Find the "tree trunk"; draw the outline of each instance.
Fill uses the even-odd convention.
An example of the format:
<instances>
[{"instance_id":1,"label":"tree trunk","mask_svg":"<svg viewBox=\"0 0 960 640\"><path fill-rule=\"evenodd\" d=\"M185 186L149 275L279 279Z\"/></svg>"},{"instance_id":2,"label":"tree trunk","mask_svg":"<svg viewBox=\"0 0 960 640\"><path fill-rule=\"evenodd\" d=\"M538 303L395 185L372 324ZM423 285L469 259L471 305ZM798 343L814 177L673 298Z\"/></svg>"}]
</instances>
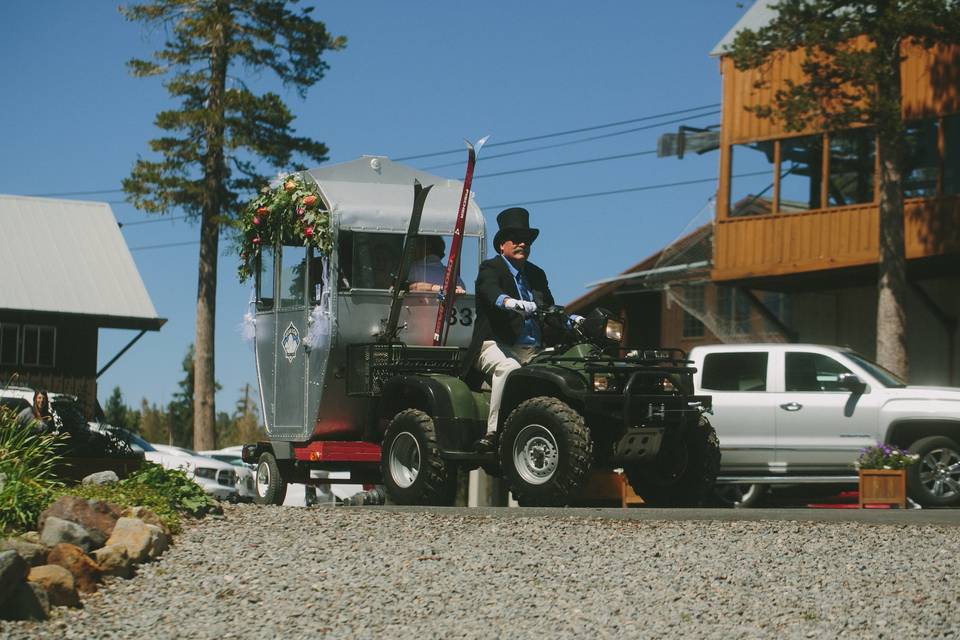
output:
<instances>
[{"instance_id":1,"label":"tree trunk","mask_svg":"<svg viewBox=\"0 0 960 640\"><path fill-rule=\"evenodd\" d=\"M888 86L879 87L881 104L885 105L886 117L881 119L878 128L878 150L880 170L878 290L876 361L881 365L905 379L908 374L908 360L906 344L906 304L907 292L901 150L903 146L901 104L899 40L894 44L880 45L879 49L891 53L885 62L892 71Z\"/></svg>"},{"instance_id":2,"label":"tree trunk","mask_svg":"<svg viewBox=\"0 0 960 640\"><path fill-rule=\"evenodd\" d=\"M224 159L224 96L227 66L227 29L230 16L223 2L217 2L220 18L214 32L211 45L207 125L205 135L204 179L205 187L202 210L197 299L194 372L194 449L199 450L215 449L215 326L219 223L224 201L226 170Z\"/></svg>"}]
</instances>

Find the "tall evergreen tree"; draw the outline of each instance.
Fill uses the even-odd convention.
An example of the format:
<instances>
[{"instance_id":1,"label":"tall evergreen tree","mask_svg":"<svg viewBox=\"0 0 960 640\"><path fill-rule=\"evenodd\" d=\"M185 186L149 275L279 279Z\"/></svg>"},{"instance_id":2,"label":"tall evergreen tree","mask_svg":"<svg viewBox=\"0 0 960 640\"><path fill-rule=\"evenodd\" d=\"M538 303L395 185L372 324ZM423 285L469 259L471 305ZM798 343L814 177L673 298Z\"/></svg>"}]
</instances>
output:
<instances>
[{"instance_id":1,"label":"tall evergreen tree","mask_svg":"<svg viewBox=\"0 0 960 640\"><path fill-rule=\"evenodd\" d=\"M880 246L877 319L877 362L905 377L908 370L906 347L906 300L907 290L904 233L903 181L905 146L900 70L905 45L916 43L927 47L940 43L955 44L960 42L960 4L955 0L781 0L773 6L777 14L769 24L756 30L740 30L729 51L738 69L761 69L783 52L803 51L803 79L798 82L788 80L775 91L772 103L752 108L758 116L779 119L788 130L800 131L809 127L831 131L858 125L871 125L877 132L880 173ZM765 79L759 86L770 84Z\"/></svg>"},{"instance_id":2,"label":"tall evergreen tree","mask_svg":"<svg viewBox=\"0 0 960 640\"><path fill-rule=\"evenodd\" d=\"M121 390L118 386L113 389L111 394L108 398L103 409L106 423L116 427L119 427L136 433L139 429L140 413L136 410L126 405L123 399Z\"/></svg>"},{"instance_id":3,"label":"tall evergreen tree","mask_svg":"<svg viewBox=\"0 0 960 640\"><path fill-rule=\"evenodd\" d=\"M135 206L150 213L166 213L179 208L201 224L196 315L196 360L193 442L195 449L213 448L215 436L214 373L214 338L218 247L221 228L237 211L241 194L255 192L267 179L258 168L265 164L275 168L302 169L291 161L295 154L323 162L328 150L323 143L295 135L291 126L294 117L277 93L256 94L237 78L241 68L253 73L269 70L304 97L308 88L321 79L328 67L321 55L345 47L346 39L329 35L324 24L311 18L312 8L292 9L298 0L151 0L122 7L121 11L129 20L165 29L166 41L153 60L132 59L127 65L137 77L170 74L165 86L172 98L179 101L179 108L159 112L154 123L165 133L148 144L159 160L138 159L122 186Z\"/></svg>"}]
</instances>

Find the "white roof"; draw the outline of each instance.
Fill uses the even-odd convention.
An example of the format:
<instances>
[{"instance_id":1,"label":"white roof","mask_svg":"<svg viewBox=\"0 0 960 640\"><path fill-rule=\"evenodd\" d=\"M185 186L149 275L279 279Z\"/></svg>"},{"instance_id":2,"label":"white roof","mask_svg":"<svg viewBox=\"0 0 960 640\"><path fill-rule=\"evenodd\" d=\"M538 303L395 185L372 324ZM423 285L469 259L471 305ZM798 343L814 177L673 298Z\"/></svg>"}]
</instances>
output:
<instances>
[{"instance_id":1,"label":"white roof","mask_svg":"<svg viewBox=\"0 0 960 640\"><path fill-rule=\"evenodd\" d=\"M745 29L755 30L768 25L776 16L778 12L770 7L781 0L756 0L741 18L710 52L710 56L718 57L724 54L726 49L731 45L738 32Z\"/></svg>"},{"instance_id":2,"label":"white roof","mask_svg":"<svg viewBox=\"0 0 960 640\"><path fill-rule=\"evenodd\" d=\"M308 171L316 182L327 205L339 218L340 228L346 229L405 233L408 228L413 202L413 186L415 178L425 186L434 185L426 200L421 220L420 232L449 235L453 232L463 186L462 182L429 174L380 156L364 156L354 161ZM484 235L485 223L482 213L471 194L464 231L465 235Z\"/></svg>"},{"instance_id":3,"label":"white roof","mask_svg":"<svg viewBox=\"0 0 960 640\"><path fill-rule=\"evenodd\" d=\"M93 316L99 326L122 328L158 329L166 321L158 317L109 205L105 203L0 195L0 233L3 249L0 253L0 310L36 311Z\"/></svg>"}]
</instances>

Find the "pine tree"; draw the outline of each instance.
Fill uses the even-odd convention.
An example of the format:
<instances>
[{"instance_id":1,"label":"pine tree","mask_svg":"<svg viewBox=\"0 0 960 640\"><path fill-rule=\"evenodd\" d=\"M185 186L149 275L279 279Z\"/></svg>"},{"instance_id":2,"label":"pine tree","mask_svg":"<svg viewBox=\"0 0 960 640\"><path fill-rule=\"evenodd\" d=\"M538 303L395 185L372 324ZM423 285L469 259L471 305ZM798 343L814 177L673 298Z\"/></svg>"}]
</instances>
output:
<instances>
[{"instance_id":1,"label":"pine tree","mask_svg":"<svg viewBox=\"0 0 960 640\"><path fill-rule=\"evenodd\" d=\"M139 431L140 413L125 404L120 388L117 385L113 390L104 407L104 416L107 424L134 432Z\"/></svg>"},{"instance_id":2,"label":"pine tree","mask_svg":"<svg viewBox=\"0 0 960 640\"><path fill-rule=\"evenodd\" d=\"M193 443L196 449L212 449L215 436L215 406L214 337L218 246L222 223L228 223L238 210L241 194L253 192L267 180L258 167L264 163L275 168L300 169L301 165L291 163L294 155L302 155L321 163L328 156L325 144L292 133L293 116L277 93L254 94L237 76L241 68L254 74L268 69L303 98L308 88L323 77L327 67L321 55L345 47L346 39L329 35L324 24L311 18L312 7L296 11L289 8L298 0L152 0L120 7L127 19L165 30L166 41L153 60L133 59L127 65L136 77L171 74L165 85L170 95L180 102L179 108L159 112L154 123L165 133L148 144L159 160L138 159L122 186L135 207L155 214L180 209L201 225L196 321L197 373L193 392Z\"/></svg>"},{"instance_id":3,"label":"pine tree","mask_svg":"<svg viewBox=\"0 0 960 640\"><path fill-rule=\"evenodd\" d=\"M877 362L905 378L908 370L906 347L906 303L907 289L904 232L903 175L905 147L900 71L904 45L916 43L926 46L960 43L960 8L956 0L782 0L773 6L777 13L770 23L756 30L741 30L729 50L737 69L760 69L785 52L803 50L803 81L787 81L775 93L771 104L751 108L759 116L780 120L788 130L801 131L809 127L829 131L867 124L877 131L880 172L880 245L877 320Z\"/></svg>"}]
</instances>

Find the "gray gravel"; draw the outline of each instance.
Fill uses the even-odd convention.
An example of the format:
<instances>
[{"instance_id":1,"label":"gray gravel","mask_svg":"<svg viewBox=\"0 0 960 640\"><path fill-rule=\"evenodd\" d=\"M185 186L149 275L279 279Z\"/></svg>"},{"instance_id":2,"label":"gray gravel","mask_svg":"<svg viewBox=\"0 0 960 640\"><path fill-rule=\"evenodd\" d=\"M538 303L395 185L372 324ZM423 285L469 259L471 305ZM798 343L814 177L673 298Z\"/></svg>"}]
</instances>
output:
<instances>
[{"instance_id":1,"label":"gray gravel","mask_svg":"<svg viewBox=\"0 0 960 640\"><path fill-rule=\"evenodd\" d=\"M0 623L0 638L250 638L351 637L451 638L652 637L752 638L756 637L949 638L960 637L960 539L957 528L852 523L647 521L537 517L504 519L454 513L409 513L363 508L274 508L241 505L227 508L225 520L205 521L181 535L172 549L130 581L116 581L85 600L83 611L60 610L46 623Z\"/></svg>"}]
</instances>

